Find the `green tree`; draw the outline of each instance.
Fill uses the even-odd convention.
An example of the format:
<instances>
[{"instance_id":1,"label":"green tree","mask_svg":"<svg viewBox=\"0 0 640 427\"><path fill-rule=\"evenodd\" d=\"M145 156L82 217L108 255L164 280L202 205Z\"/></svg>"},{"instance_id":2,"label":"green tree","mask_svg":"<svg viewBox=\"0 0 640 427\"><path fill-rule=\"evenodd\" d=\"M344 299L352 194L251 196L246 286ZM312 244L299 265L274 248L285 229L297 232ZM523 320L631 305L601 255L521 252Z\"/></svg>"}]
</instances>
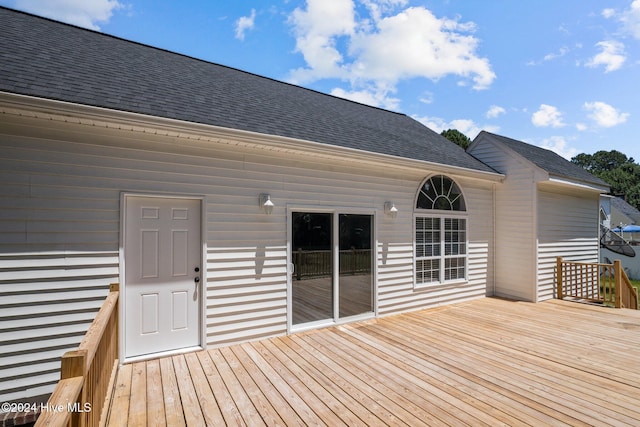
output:
<instances>
[{"instance_id":1,"label":"green tree","mask_svg":"<svg viewBox=\"0 0 640 427\"><path fill-rule=\"evenodd\" d=\"M459 131L455 129L449 129L441 132L440 134L452 142L460 146L466 150L469 146L471 144L471 140L465 135Z\"/></svg>"},{"instance_id":2,"label":"green tree","mask_svg":"<svg viewBox=\"0 0 640 427\"><path fill-rule=\"evenodd\" d=\"M600 178L609 184L611 194L618 196L624 197L627 202L640 210L640 167L633 158L627 156L620 152L615 150L607 151L601 150L592 155L588 154L579 154L571 159L572 162L584 168L594 175Z\"/></svg>"},{"instance_id":3,"label":"green tree","mask_svg":"<svg viewBox=\"0 0 640 427\"><path fill-rule=\"evenodd\" d=\"M616 150L606 151L602 150L591 155L582 153L576 156L571 159L572 162L581 166L593 174L597 174L613 170L619 167L630 164L635 164L634 159L628 157L622 153Z\"/></svg>"}]
</instances>

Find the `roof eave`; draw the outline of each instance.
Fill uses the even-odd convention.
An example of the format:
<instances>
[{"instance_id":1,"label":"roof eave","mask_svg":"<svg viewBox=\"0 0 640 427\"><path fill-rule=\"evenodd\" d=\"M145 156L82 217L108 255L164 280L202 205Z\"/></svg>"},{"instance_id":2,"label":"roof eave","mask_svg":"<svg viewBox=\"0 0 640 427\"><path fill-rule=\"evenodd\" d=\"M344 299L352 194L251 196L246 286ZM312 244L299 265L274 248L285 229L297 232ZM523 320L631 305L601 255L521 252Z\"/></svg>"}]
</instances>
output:
<instances>
[{"instance_id":1,"label":"roof eave","mask_svg":"<svg viewBox=\"0 0 640 427\"><path fill-rule=\"evenodd\" d=\"M601 193L608 193L610 189L609 185L604 185L597 183L577 180L562 176L558 175L549 174L549 178L548 181L555 184L577 188L596 192Z\"/></svg>"},{"instance_id":2,"label":"roof eave","mask_svg":"<svg viewBox=\"0 0 640 427\"><path fill-rule=\"evenodd\" d=\"M264 149L298 152L324 157L344 159L346 156L360 163L387 164L397 167L414 169L426 169L430 171L453 174L496 182L504 180L504 175L496 172L490 172L372 152L363 150L337 146L306 140L191 122L93 106L12 93L0 91L0 113L28 116L56 121L71 121L75 123L96 126L114 127L123 130L146 132L150 131L172 137L202 140L210 140L214 142L249 146Z\"/></svg>"}]
</instances>

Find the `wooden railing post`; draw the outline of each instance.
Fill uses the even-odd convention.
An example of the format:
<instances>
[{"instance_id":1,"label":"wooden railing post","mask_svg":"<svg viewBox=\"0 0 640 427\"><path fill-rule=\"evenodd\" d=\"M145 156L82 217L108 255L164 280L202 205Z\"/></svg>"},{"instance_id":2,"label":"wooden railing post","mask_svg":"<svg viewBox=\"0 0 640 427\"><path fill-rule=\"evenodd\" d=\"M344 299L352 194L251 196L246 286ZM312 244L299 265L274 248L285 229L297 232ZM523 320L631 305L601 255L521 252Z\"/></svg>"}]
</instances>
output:
<instances>
[{"instance_id":1,"label":"wooden railing post","mask_svg":"<svg viewBox=\"0 0 640 427\"><path fill-rule=\"evenodd\" d=\"M622 276L621 272L623 271L621 265L621 260L614 260L614 281L615 291L614 289L615 295L615 308L622 308Z\"/></svg>"},{"instance_id":2,"label":"wooden railing post","mask_svg":"<svg viewBox=\"0 0 640 427\"><path fill-rule=\"evenodd\" d=\"M86 367L87 350L72 350L74 351L69 351L64 354L61 359L61 379L71 378L85 375Z\"/></svg>"},{"instance_id":3,"label":"wooden railing post","mask_svg":"<svg viewBox=\"0 0 640 427\"><path fill-rule=\"evenodd\" d=\"M621 302L621 307L631 309L638 310L638 293L635 287L631 283L626 273L621 266Z\"/></svg>"},{"instance_id":4,"label":"wooden railing post","mask_svg":"<svg viewBox=\"0 0 640 427\"><path fill-rule=\"evenodd\" d=\"M61 359L61 380L69 379L77 377L85 378L87 370L87 350L74 350L64 353ZM70 413L70 425L75 426L81 426L81 413L71 409L83 404L86 400L84 386L80 392L76 401L71 407L67 406L65 410Z\"/></svg>"},{"instance_id":5,"label":"wooden railing post","mask_svg":"<svg viewBox=\"0 0 640 427\"><path fill-rule=\"evenodd\" d=\"M557 277L557 298L559 299L563 299L564 295L563 294L563 280L562 261L562 257L558 256L557 259L556 275Z\"/></svg>"},{"instance_id":6,"label":"wooden railing post","mask_svg":"<svg viewBox=\"0 0 640 427\"><path fill-rule=\"evenodd\" d=\"M110 286L110 292L93 321L79 346L78 350L66 352L61 358L61 379L47 403L51 408L60 408L60 410L43 412L36 422L36 426L97 426L104 417L102 409L106 399L112 387L118 365L118 308L119 292L117 283Z\"/></svg>"}]
</instances>

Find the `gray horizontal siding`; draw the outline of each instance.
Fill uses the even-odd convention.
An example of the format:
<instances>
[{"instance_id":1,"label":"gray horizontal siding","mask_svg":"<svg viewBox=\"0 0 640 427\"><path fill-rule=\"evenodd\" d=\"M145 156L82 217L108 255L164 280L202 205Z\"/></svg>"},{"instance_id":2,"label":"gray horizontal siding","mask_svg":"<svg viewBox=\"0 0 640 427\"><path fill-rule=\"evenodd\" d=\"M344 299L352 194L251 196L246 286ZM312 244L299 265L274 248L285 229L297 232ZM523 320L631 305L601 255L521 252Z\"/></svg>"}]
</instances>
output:
<instances>
[{"instance_id":1,"label":"gray horizontal siding","mask_svg":"<svg viewBox=\"0 0 640 427\"><path fill-rule=\"evenodd\" d=\"M205 203L206 269L205 321L207 345L214 346L284 334L287 322L287 205L377 210L377 263L378 313L382 315L485 296L492 232L486 218L491 215L491 189L470 179L459 181L469 198L469 283L461 286L448 286L415 292L413 274L413 203L418 186L431 171L374 167L347 160L334 160L142 133L68 124L63 132L53 123L24 119L32 127L14 128L33 137L0 134L0 169L4 178L0 193L0 318L2 322L0 368L0 400L19 399L34 391L51 390L56 379L60 355L76 346L107 293L108 284L119 280L120 198L122 192L204 196ZM263 214L258 207L258 193L270 193L275 206L272 216ZM384 201L394 201L400 212L395 220L382 215Z\"/></svg>"},{"instance_id":2,"label":"gray horizontal siding","mask_svg":"<svg viewBox=\"0 0 640 427\"><path fill-rule=\"evenodd\" d=\"M539 191L539 238L537 251L538 257L538 300L545 300L555 297L555 278L556 260L559 255L568 261L587 262L599 262L599 196L595 193L591 193L561 190L553 190Z\"/></svg>"},{"instance_id":3,"label":"gray horizontal siding","mask_svg":"<svg viewBox=\"0 0 640 427\"><path fill-rule=\"evenodd\" d=\"M477 158L506 175L504 182L496 185L495 200L496 204L495 217L496 231L495 262L495 295L533 301L535 298L535 251L536 231L535 222L536 204L535 171L530 163L508 152L498 144L490 140L484 140L482 144L475 144L472 154Z\"/></svg>"}]
</instances>

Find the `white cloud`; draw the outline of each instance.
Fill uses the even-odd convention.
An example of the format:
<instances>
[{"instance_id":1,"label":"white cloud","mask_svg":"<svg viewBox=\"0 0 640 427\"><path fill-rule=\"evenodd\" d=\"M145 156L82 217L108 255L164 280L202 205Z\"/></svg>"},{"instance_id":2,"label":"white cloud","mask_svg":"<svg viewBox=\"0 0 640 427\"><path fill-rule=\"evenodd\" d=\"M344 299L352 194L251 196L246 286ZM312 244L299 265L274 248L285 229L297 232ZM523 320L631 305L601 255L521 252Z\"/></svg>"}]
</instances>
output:
<instances>
[{"instance_id":1,"label":"white cloud","mask_svg":"<svg viewBox=\"0 0 640 427\"><path fill-rule=\"evenodd\" d=\"M351 39L350 54L355 57L351 69L352 76L361 79L371 79L394 83L401 79L421 77L437 80L448 75L457 75L466 80L471 78L475 89L485 89L490 86L495 77L487 59L475 56L478 40L466 33L470 27L466 24L444 18L438 19L428 9L416 7L407 9L398 14L384 18L379 21L375 32L358 32Z\"/></svg>"},{"instance_id":2,"label":"white cloud","mask_svg":"<svg viewBox=\"0 0 640 427\"><path fill-rule=\"evenodd\" d=\"M357 102L378 107L381 107L390 110L398 110L400 99L389 96L387 91L361 90L348 91L341 88L334 88L330 93L335 96L351 100Z\"/></svg>"},{"instance_id":3,"label":"white cloud","mask_svg":"<svg viewBox=\"0 0 640 427\"><path fill-rule=\"evenodd\" d=\"M114 11L123 8L125 6L116 0L49 0L45 1L39 0L16 0L15 4L15 8L35 14L75 25L99 31L100 29L98 23L107 23L112 16Z\"/></svg>"},{"instance_id":4,"label":"white cloud","mask_svg":"<svg viewBox=\"0 0 640 427\"><path fill-rule=\"evenodd\" d=\"M626 56L624 54L624 45L620 42L612 40L598 42L595 46L601 48L601 52L595 56L585 64L588 67L594 68L601 65L605 66L605 72L609 72L617 70L622 67L622 66L626 60Z\"/></svg>"},{"instance_id":5,"label":"white cloud","mask_svg":"<svg viewBox=\"0 0 640 427\"><path fill-rule=\"evenodd\" d=\"M255 24L256 10L252 9L249 16L243 16L239 18L236 22L235 37L240 40L244 40L245 35L245 31L253 29Z\"/></svg>"},{"instance_id":6,"label":"white cloud","mask_svg":"<svg viewBox=\"0 0 640 427\"><path fill-rule=\"evenodd\" d=\"M569 146L568 142L561 136L554 136L545 139L538 145L541 147L552 151L566 159L569 160L573 157L579 154L579 150L575 148Z\"/></svg>"},{"instance_id":7,"label":"white cloud","mask_svg":"<svg viewBox=\"0 0 640 427\"><path fill-rule=\"evenodd\" d=\"M575 125L577 130L583 132L581 131L585 131L589 128L588 127L586 124L582 123L576 123L576 125Z\"/></svg>"},{"instance_id":8,"label":"white cloud","mask_svg":"<svg viewBox=\"0 0 640 427\"><path fill-rule=\"evenodd\" d=\"M473 140L479 133L479 132L483 130L494 133L499 132L500 128L497 126L481 126L469 119L455 119L448 122L443 119L438 117L421 116L413 116L413 118L428 127L435 132L440 133L445 130L452 129L456 129Z\"/></svg>"},{"instance_id":9,"label":"white cloud","mask_svg":"<svg viewBox=\"0 0 640 427\"><path fill-rule=\"evenodd\" d=\"M567 55L570 51L569 47L564 46L560 48L555 52L547 53L541 60L531 60L526 63L527 66L538 66L546 62L552 61L556 59L561 58Z\"/></svg>"},{"instance_id":10,"label":"white cloud","mask_svg":"<svg viewBox=\"0 0 640 427\"><path fill-rule=\"evenodd\" d=\"M455 119L450 122L452 128L459 130L462 133L466 135L471 139L474 139L482 129L479 125L476 124L473 120L467 119Z\"/></svg>"},{"instance_id":11,"label":"white cloud","mask_svg":"<svg viewBox=\"0 0 640 427\"><path fill-rule=\"evenodd\" d=\"M443 119L438 117L422 116L418 116L414 115L413 118L437 133L440 133L445 130L452 128L453 127Z\"/></svg>"},{"instance_id":12,"label":"white cloud","mask_svg":"<svg viewBox=\"0 0 640 427\"><path fill-rule=\"evenodd\" d=\"M296 37L296 50L303 55L306 66L291 71L289 80L294 83L301 84L329 78L337 78L350 82L351 88L347 93L359 93L374 86L376 96L385 91L394 92L399 80L415 78L427 78L435 81L447 76L457 76L464 82L469 81L476 90L487 89L495 78L488 59L481 57L476 53L479 42L471 33L476 28L474 23L462 23L457 20L436 17L428 10L422 7L410 7L394 13L407 4L407 0L361 0L366 7L356 13L354 0L336 0L329 2L321 0L307 0L305 9L296 8L289 19Z\"/></svg>"},{"instance_id":13,"label":"white cloud","mask_svg":"<svg viewBox=\"0 0 640 427\"><path fill-rule=\"evenodd\" d=\"M493 104L485 114L486 118L496 118L502 114L506 114L506 110L502 107Z\"/></svg>"},{"instance_id":14,"label":"white cloud","mask_svg":"<svg viewBox=\"0 0 640 427\"><path fill-rule=\"evenodd\" d=\"M429 91L425 92L424 92L422 96L419 99L419 101L425 104L432 104L434 100L434 94L431 92L427 92Z\"/></svg>"},{"instance_id":15,"label":"white cloud","mask_svg":"<svg viewBox=\"0 0 640 427\"><path fill-rule=\"evenodd\" d=\"M631 4L629 9L624 11L621 16L620 19L626 32L636 39L640 39L640 0L634 0Z\"/></svg>"},{"instance_id":16,"label":"white cloud","mask_svg":"<svg viewBox=\"0 0 640 427\"><path fill-rule=\"evenodd\" d=\"M537 127L552 127L556 128L564 126L562 119L562 114L556 107L545 104L541 104L539 110L533 113L531 121Z\"/></svg>"},{"instance_id":17,"label":"white cloud","mask_svg":"<svg viewBox=\"0 0 640 427\"><path fill-rule=\"evenodd\" d=\"M615 9L609 8L603 9L601 13L604 18L607 19L614 17L616 14L616 13Z\"/></svg>"},{"instance_id":18,"label":"white cloud","mask_svg":"<svg viewBox=\"0 0 640 427\"><path fill-rule=\"evenodd\" d=\"M291 71L291 80L295 83L301 83L324 78L346 77L346 73L342 70L341 65L343 58L336 46L337 39L343 36L352 35L355 30L354 5L352 0L337 0L329 2L321 0L307 0L307 10L296 8L288 20L293 26L296 37L296 50L302 54L308 67Z\"/></svg>"},{"instance_id":19,"label":"white cloud","mask_svg":"<svg viewBox=\"0 0 640 427\"><path fill-rule=\"evenodd\" d=\"M612 106L603 102L587 102L582 106L588 113L588 117L595 122L596 126L607 128L615 126L624 123L629 116L629 113L622 113L620 112Z\"/></svg>"},{"instance_id":20,"label":"white cloud","mask_svg":"<svg viewBox=\"0 0 640 427\"><path fill-rule=\"evenodd\" d=\"M566 47L561 47L557 52L551 53L548 54L544 56L543 61L550 61L565 56L569 51L570 50Z\"/></svg>"},{"instance_id":21,"label":"white cloud","mask_svg":"<svg viewBox=\"0 0 640 427\"><path fill-rule=\"evenodd\" d=\"M360 0L369 10L374 21L379 21L383 15L392 12L396 8L405 6L409 0Z\"/></svg>"}]
</instances>

